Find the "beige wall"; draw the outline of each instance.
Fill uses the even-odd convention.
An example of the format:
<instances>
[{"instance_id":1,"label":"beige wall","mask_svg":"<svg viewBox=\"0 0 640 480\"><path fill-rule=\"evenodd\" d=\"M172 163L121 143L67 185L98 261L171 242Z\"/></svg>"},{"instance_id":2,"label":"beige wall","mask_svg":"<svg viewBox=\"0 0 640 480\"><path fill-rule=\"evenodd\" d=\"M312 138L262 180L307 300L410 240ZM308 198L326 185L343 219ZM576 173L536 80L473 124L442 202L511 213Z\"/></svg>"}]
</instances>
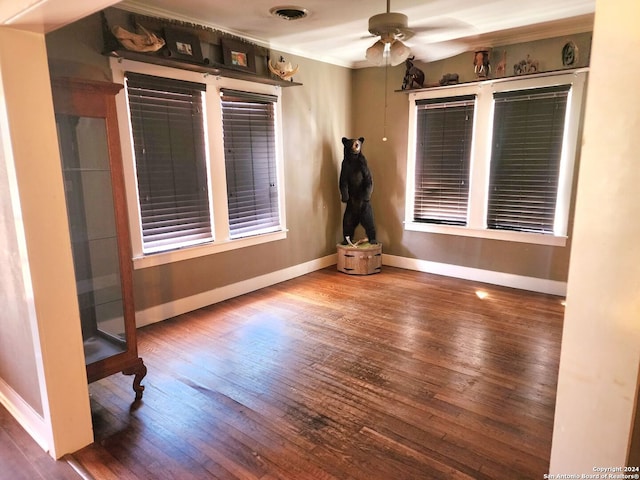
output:
<instances>
[{"instance_id":1,"label":"beige wall","mask_svg":"<svg viewBox=\"0 0 640 480\"><path fill-rule=\"evenodd\" d=\"M640 46L635 21L640 15L636 0L622 0L614 5L598 0L594 53L574 247L572 257L551 466L556 473L590 473L595 465L620 466L624 465L637 389L640 337L638 222L637 186L640 182L634 136L640 129L639 102L635 81L639 73L627 54ZM403 67L390 70L389 97L388 143L381 143L384 95L379 95L383 69L367 69L350 74L349 70L291 57L302 66L297 79L306 85L285 90L283 101L286 115L294 115L285 127L287 206L291 231L288 240L207 259L141 271L136 276L137 299L144 305L153 305L206 288L320 256L334 250L333 243L339 238L340 206L333 202L340 151L339 136L367 136L366 151L377 179L374 203L385 250L421 258L439 258L474 265L495 265L490 268L512 268L524 274L566 278L567 249L515 246L504 255L501 243L467 239L403 233L401 227L405 175L406 95L391 92L401 84ZM54 339L33 354L41 355L52 380L58 373L66 390L54 381L46 387L53 394L43 402L43 411L64 397L69 404L51 431L80 430L73 409L80 404L81 415L89 408L85 397L68 376L85 368L82 361L59 349L67 332L72 343L79 340L79 321L70 310L69 294L73 292L70 253L60 236L66 225L59 185L53 182L54 209L45 216L34 214L34 200L51 191L34 188L40 177L22 176L28 240L35 242L33 258L41 314L37 329L44 338ZM89 74L103 75L105 62L90 45L99 45L94 36L84 37L71 27L55 33L57 38L48 45L50 56L76 62L74 49L92 59L81 66ZM0 33L0 66L3 75L10 63L16 75L23 73L17 66L45 65L36 39ZM55 173L47 151L21 157L22 169L37 162L45 174ZM38 111L30 128L19 126L23 133L37 126L49 134L53 124L49 112ZM37 72L23 88L47 95L46 73ZM12 240L16 232L6 222L9 211L2 209L3 232ZM18 272L14 278L3 277L3 287L22 289ZM8 122L20 126L23 117L14 111ZM2 132L3 162L7 162L7 136ZM156 297L144 292L147 282L161 293ZM95 16L77 25L96 25ZM32 363L23 372L30 377L34 367ZM37 147L55 151L51 143ZM47 250L38 239L38 235L47 240ZM7 359L0 360L0 368L7 369ZM23 343L28 332L16 334ZM57 287L52 293L47 292L47 284ZM0 185L8 181L5 169ZM35 98L49 106L50 99ZM606 228L602 227L601 217L608 219ZM73 32L71 41L64 40L68 32ZM86 67L97 61L98 69ZM61 258L52 262L47 255ZM61 295L54 303L51 295ZM306 175L310 166L314 176ZM625 45L612 50L611 45Z\"/></svg>"},{"instance_id":2,"label":"beige wall","mask_svg":"<svg viewBox=\"0 0 640 480\"><path fill-rule=\"evenodd\" d=\"M354 86L353 95L355 135L365 137L364 151L374 175L375 187L372 198L379 238L386 254L452 265L562 282L567 280L570 243L565 247L556 247L404 230L406 165L409 105L408 95L400 91L405 71L404 64L396 67L382 68L367 68L354 71ZM494 52L508 51L507 65L511 65L511 74L516 59L524 58L529 51L539 59L541 70L555 70L562 66L560 53L568 38L564 37L494 48ZM416 62L426 73L428 83L437 83L444 73L459 73L461 82L474 80L472 55L467 53L445 60L426 65ZM571 35L582 53L579 66L587 65L591 34ZM382 141L385 122L387 142ZM386 112L385 116L385 74L386 76Z\"/></svg>"},{"instance_id":3,"label":"beige wall","mask_svg":"<svg viewBox=\"0 0 640 480\"><path fill-rule=\"evenodd\" d=\"M364 149L375 177L373 202L379 239L383 242L385 253L396 256L566 283L569 260L570 241L566 248L407 231L403 227L405 195L408 109L408 96L400 91L405 66L352 70L285 54L286 59L301 66L295 80L304 86L283 88L283 113L286 202L289 233L286 240L174 263L136 270L134 274L136 309L140 311L213 290L333 254L336 242L340 240L342 210L337 190L337 179L342 152L340 137L364 136L366 140ZM100 16L96 14L47 35L47 47L53 70L96 78L110 76L106 57L101 55L102 43ZM507 66L529 53L540 61L541 69L553 70L561 67L561 49L568 38L557 38L530 43L494 48L494 64L503 50L507 52ZM429 82L437 82L442 73L459 72L462 81L473 80L472 58L465 54L447 60L422 66ZM570 36L579 47L579 66L587 65L590 52L591 34L587 33ZM385 130L388 142L381 140ZM364 236L360 228L355 236Z\"/></svg>"},{"instance_id":4,"label":"beige wall","mask_svg":"<svg viewBox=\"0 0 640 480\"><path fill-rule=\"evenodd\" d=\"M3 207L3 228L10 250L1 254L9 263L2 273L2 286L9 288L2 296L0 323L2 342L0 360L0 399L51 455L57 457L80 448L92 441L91 420L74 276L67 222L63 186L46 57L45 43L42 35L0 27L0 88L2 92L0 104L3 172L0 182L10 190L2 189Z\"/></svg>"},{"instance_id":5,"label":"beige wall","mask_svg":"<svg viewBox=\"0 0 640 480\"><path fill-rule=\"evenodd\" d=\"M349 69L286 55L288 60L301 68L294 79L304 85L283 88L282 101L286 201L287 239L275 242L164 265L136 270L134 276L136 291L136 308L140 310L215 289L334 254L341 227L341 217L338 184L339 161L342 154L340 139L348 130L350 115L348 93L352 87Z\"/></svg>"},{"instance_id":6,"label":"beige wall","mask_svg":"<svg viewBox=\"0 0 640 480\"><path fill-rule=\"evenodd\" d=\"M23 270L28 264L26 253L24 234L20 220L20 201L10 135L6 119L2 117L0 135L0 211L0 262L3 266L0 276L0 308L3 313L0 318L0 379L13 389L38 415L43 416L43 410L36 358L33 325L31 321L33 317L32 294L27 270ZM3 87L0 98L5 98L9 93ZM0 70L0 78L4 72Z\"/></svg>"},{"instance_id":7,"label":"beige wall","mask_svg":"<svg viewBox=\"0 0 640 480\"><path fill-rule=\"evenodd\" d=\"M300 69L294 80L304 85L283 88L282 96L286 205L288 235L284 240L174 263L135 270L134 279L136 310L140 311L200 294L318 259L335 253L335 245L340 240L341 222L341 207L338 190L338 174L342 151L341 136L349 134L351 117L350 94L352 87L352 75L349 69L285 54L286 58ZM53 72L95 77L109 76L107 58L101 55L102 45L100 17L96 14L47 35L47 47Z\"/></svg>"},{"instance_id":8,"label":"beige wall","mask_svg":"<svg viewBox=\"0 0 640 480\"><path fill-rule=\"evenodd\" d=\"M640 50L640 30L636 27L640 14L640 3L635 0L597 0L591 73L587 99L583 149L576 209L576 214L561 355L550 472L568 474L593 473L593 467L622 467L626 464L637 398L640 358L640 203L638 199L640 168L637 137L640 130L640 92L637 87L640 65L629 61L628 53Z\"/></svg>"},{"instance_id":9,"label":"beige wall","mask_svg":"<svg viewBox=\"0 0 640 480\"><path fill-rule=\"evenodd\" d=\"M640 46L635 20L640 17L640 5L634 0L598 0L592 64L569 285L550 469L555 473L593 473L593 467L625 465L637 401L640 354L640 298L639 203L635 200L640 182L635 137L640 128L640 98L635 84L640 72L628 55ZM367 136L366 146L377 180L374 202L386 251L451 261L502 268L553 278L566 278L567 249L543 248L529 252L527 246L514 246L504 256L499 243L461 238L447 245L449 238L401 232L405 175L406 96L390 92L400 86L402 67L390 71L396 80L389 83L388 143L380 142L384 95L371 95L382 85L381 68L353 72L307 60L290 58L302 65L297 79L306 85L285 90L285 115L297 115L286 125L285 140L287 163L288 213L292 229L289 239L278 244L248 248L249 270L241 252L222 254L203 262L183 262L199 270L191 276L186 266L157 267L137 276L137 296L149 305L178 297L170 292L175 287L180 295L228 282L333 252L333 243L339 238L340 206L331 202L336 188L341 136ZM0 380L10 379L26 403L50 418L47 428L70 452L91 430L84 378L80 336L66 227L56 154L42 38L1 28L0 32L1 146L0 190L3 203L0 215L3 246L13 250L23 236L30 264L20 272L14 271L20 261L4 251L3 293L14 292L25 299L5 310L22 317L31 308L37 317L28 330L0 317L4 339L8 335L24 346L25 363L17 366L23 377L40 385L37 389L20 383L7 372L16 365L5 355L0 358ZM88 75L104 76L105 59L96 54L96 17L77 24L94 32L86 38L74 29L59 32L62 39L71 31L73 36L50 49L51 56L74 62L82 55L81 69ZM12 182L10 168L17 170L21 212L9 211L7 204L17 193L4 190ZM160 298L145 296L144 283L166 274L174 279L158 279ZM450 67L432 65L426 74L436 79ZM32 296L24 282L27 276L33 277ZM38 108L24 108L23 102L37 102ZM303 179L308 164L315 176ZM39 142L32 142L34 128L39 131ZM297 181L306 189L289 186ZM7 109L4 100L16 102ZM524 264L514 256L528 257ZM308 227L322 221L316 230Z\"/></svg>"},{"instance_id":10,"label":"beige wall","mask_svg":"<svg viewBox=\"0 0 640 480\"><path fill-rule=\"evenodd\" d=\"M587 32L526 42L512 43L491 48L490 63L493 78L502 77L496 70L505 55L505 76L514 75L514 64L528 58L538 61L540 72L554 71L563 69L561 52L564 45L570 40L576 45L578 54L573 68L588 67L591 53L592 32ZM445 73L458 73L461 82L473 81L475 77L473 62L473 53L467 52L447 59L426 64L416 61L416 65L423 69L426 79L425 83L429 85L437 84ZM399 89L402 81L403 71L394 88Z\"/></svg>"}]
</instances>

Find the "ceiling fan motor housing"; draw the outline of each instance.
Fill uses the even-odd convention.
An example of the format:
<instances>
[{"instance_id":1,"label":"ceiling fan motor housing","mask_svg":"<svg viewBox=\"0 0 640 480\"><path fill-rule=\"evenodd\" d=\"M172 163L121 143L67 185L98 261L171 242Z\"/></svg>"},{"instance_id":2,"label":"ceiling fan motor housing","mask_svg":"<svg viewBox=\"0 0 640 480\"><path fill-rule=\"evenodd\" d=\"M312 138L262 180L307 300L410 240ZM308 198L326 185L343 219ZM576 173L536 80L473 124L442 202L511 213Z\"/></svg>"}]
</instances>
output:
<instances>
[{"instance_id":1,"label":"ceiling fan motor housing","mask_svg":"<svg viewBox=\"0 0 640 480\"><path fill-rule=\"evenodd\" d=\"M402 13L390 12L378 14L369 18L369 32L374 35L383 37L392 35L397 39L401 39L407 36L408 28L408 17Z\"/></svg>"}]
</instances>

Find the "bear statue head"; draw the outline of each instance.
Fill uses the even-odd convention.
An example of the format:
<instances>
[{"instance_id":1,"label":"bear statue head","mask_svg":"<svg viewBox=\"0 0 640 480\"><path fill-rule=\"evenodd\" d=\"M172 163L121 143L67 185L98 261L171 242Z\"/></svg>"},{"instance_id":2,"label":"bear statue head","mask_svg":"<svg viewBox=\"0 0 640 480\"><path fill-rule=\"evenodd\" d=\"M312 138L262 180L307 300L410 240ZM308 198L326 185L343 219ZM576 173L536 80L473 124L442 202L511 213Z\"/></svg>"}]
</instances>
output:
<instances>
[{"instance_id":1,"label":"bear statue head","mask_svg":"<svg viewBox=\"0 0 640 480\"><path fill-rule=\"evenodd\" d=\"M344 151L345 157L350 156L358 156L361 152L362 145L364 141L363 137L356 139L350 139L343 136L342 141L344 147Z\"/></svg>"}]
</instances>

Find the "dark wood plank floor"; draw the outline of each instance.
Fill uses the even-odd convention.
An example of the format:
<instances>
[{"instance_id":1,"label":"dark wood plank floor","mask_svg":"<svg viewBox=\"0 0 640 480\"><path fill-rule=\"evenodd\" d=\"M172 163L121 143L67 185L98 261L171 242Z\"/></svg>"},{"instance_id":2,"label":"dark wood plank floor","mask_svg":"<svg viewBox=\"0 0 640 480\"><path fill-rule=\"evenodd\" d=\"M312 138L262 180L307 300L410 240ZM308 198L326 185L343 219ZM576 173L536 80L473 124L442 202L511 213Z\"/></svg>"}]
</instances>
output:
<instances>
[{"instance_id":1,"label":"dark wood plank floor","mask_svg":"<svg viewBox=\"0 0 640 480\"><path fill-rule=\"evenodd\" d=\"M297 480L458 479L539 479L548 472L563 314L560 298L387 267L379 274L360 277L341 274L332 267L139 330L139 349L149 369L142 403L132 405L131 377L116 375L90 385L96 442L73 455L96 479L293 479ZM484 300L475 295L478 288L489 293Z\"/></svg>"},{"instance_id":2,"label":"dark wood plank floor","mask_svg":"<svg viewBox=\"0 0 640 480\"><path fill-rule=\"evenodd\" d=\"M56 461L45 452L9 413L4 406L0 405L0 480L77 480L81 478L64 460Z\"/></svg>"}]
</instances>

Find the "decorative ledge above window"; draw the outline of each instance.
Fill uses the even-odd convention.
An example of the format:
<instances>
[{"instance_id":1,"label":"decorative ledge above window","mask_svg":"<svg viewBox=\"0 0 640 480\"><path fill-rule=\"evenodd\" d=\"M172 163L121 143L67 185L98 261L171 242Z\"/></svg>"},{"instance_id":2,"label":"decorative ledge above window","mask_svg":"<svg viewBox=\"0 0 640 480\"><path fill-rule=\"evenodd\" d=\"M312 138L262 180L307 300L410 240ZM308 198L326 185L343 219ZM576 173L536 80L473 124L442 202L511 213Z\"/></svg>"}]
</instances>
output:
<instances>
[{"instance_id":1,"label":"decorative ledge above window","mask_svg":"<svg viewBox=\"0 0 640 480\"><path fill-rule=\"evenodd\" d=\"M588 70L588 67L580 68L569 68L519 75L506 76L493 78L491 77L481 78L465 81L452 81L451 83L435 84L426 85L421 88L396 89L394 92L399 93L413 94L430 91L444 91L458 87L481 85L491 85L500 82L506 82L528 78L540 78L558 75L572 74L578 71Z\"/></svg>"},{"instance_id":2,"label":"decorative ledge above window","mask_svg":"<svg viewBox=\"0 0 640 480\"><path fill-rule=\"evenodd\" d=\"M213 65L209 64L205 65L201 65L161 56L154 54L135 52L122 49L123 50L115 50L107 53L109 56L169 67L198 72L207 74L272 85L277 85L282 87L301 86L301 83L281 80L241 71L223 66Z\"/></svg>"},{"instance_id":3,"label":"decorative ledge above window","mask_svg":"<svg viewBox=\"0 0 640 480\"><path fill-rule=\"evenodd\" d=\"M109 56L207 74L284 87L303 85L293 81L283 80L272 75L268 68L269 52L268 48L250 43L243 39L224 32L201 26L188 23L134 14L113 8L102 12L104 54ZM121 37L127 38L124 42Z\"/></svg>"}]
</instances>

